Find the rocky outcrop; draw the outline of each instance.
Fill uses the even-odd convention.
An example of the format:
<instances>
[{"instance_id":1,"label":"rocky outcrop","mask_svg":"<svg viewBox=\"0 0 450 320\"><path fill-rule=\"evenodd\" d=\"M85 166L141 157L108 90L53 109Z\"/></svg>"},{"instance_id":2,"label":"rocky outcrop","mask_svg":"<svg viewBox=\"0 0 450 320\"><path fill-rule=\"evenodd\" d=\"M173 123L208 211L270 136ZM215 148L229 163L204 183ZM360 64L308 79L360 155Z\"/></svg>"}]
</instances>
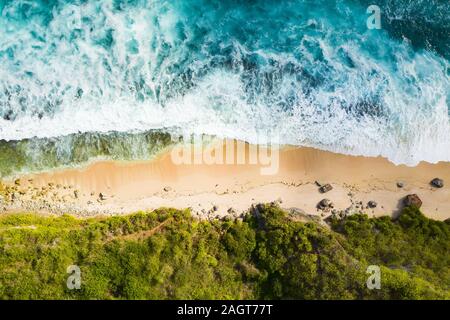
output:
<instances>
[{"instance_id":1,"label":"rocky outcrop","mask_svg":"<svg viewBox=\"0 0 450 320\"><path fill-rule=\"evenodd\" d=\"M328 210L334 207L333 203L328 199L323 199L318 203L317 208L321 210Z\"/></svg>"},{"instance_id":2,"label":"rocky outcrop","mask_svg":"<svg viewBox=\"0 0 450 320\"><path fill-rule=\"evenodd\" d=\"M407 195L404 199L403 202L405 206L413 206L419 208L422 206L422 201L417 194L409 194L411 195Z\"/></svg>"}]
</instances>

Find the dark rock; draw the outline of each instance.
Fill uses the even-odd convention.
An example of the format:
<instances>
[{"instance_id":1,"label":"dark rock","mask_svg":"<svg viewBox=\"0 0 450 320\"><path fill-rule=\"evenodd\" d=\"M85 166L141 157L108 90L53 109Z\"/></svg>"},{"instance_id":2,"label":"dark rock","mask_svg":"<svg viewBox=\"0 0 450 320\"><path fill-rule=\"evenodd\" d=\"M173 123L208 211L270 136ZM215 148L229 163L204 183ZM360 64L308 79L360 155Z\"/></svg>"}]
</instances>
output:
<instances>
[{"instance_id":1,"label":"dark rock","mask_svg":"<svg viewBox=\"0 0 450 320\"><path fill-rule=\"evenodd\" d=\"M334 188L329 184L324 184L326 185L322 185L319 189L321 193L325 193L332 190Z\"/></svg>"},{"instance_id":2,"label":"dark rock","mask_svg":"<svg viewBox=\"0 0 450 320\"><path fill-rule=\"evenodd\" d=\"M99 200L103 201L107 199L107 196L105 194L101 193L99 193Z\"/></svg>"},{"instance_id":3,"label":"dark rock","mask_svg":"<svg viewBox=\"0 0 450 320\"><path fill-rule=\"evenodd\" d=\"M323 184L320 182L316 180L315 183L318 187L322 187Z\"/></svg>"},{"instance_id":4,"label":"dark rock","mask_svg":"<svg viewBox=\"0 0 450 320\"><path fill-rule=\"evenodd\" d=\"M318 206L317 204L318 209L325 210L333 207L333 206L332 202L328 199L322 199L318 204Z\"/></svg>"},{"instance_id":5,"label":"dark rock","mask_svg":"<svg viewBox=\"0 0 450 320\"><path fill-rule=\"evenodd\" d=\"M167 186L166 187L165 186L163 190L166 192L168 192L172 190L171 187Z\"/></svg>"},{"instance_id":6,"label":"dark rock","mask_svg":"<svg viewBox=\"0 0 450 320\"><path fill-rule=\"evenodd\" d=\"M218 211L218 206L216 205L213 206L213 211Z\"/></svg>"},{"instance_id":7,"label":"dark rock","mask_svg":"<svg viewBox=\"0 0 450 320\"><path fill-rule=\"evenodd\" d=\"M439 188L442 188L444 186L444 182L443 180L439 178L436 178L434 179L429 183L434 187Z\"/></svg>"},{"instance_id":8,"label":"dark rock","mask_svg":"<svg viewBox=\"0 0 450 320\"><path fill-rule=\"evenodd\" d=\"M404 182L399 181L398 183L397 181L397 187L399 188L403 188L404 186Z\"/></svg>"},{"instance_id":9,"label":"dark rock","mask_svg":"<svg viewBox=\"0 0 450 320\"><path fill-rule=\"evenodd\" d=\"M368 207L371 208L376 208L377 206L377 202L373 201L369 201L368 203Z\"/></svg>"},{"instance_id":10,"label":"dark rock","mask_svg":"<svg viewBox=\"0 0 450 320\"><path fill-rule=\"evenodd\" d=\"M403 201L405 206L413 206L419 208L422 206L422 202L418 195L416 194L410 194L405 197Z\"/></svg>"}]
</instances>

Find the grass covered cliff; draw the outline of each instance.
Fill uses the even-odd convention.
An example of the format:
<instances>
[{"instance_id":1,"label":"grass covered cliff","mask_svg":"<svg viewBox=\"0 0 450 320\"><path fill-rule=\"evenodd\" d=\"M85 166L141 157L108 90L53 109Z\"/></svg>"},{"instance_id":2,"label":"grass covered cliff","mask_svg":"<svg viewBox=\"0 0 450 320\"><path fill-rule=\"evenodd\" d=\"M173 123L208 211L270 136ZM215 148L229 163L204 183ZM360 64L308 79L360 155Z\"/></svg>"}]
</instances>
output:
<instances>
[{"instance_id":1,"label":"grass covered cliff","mask_svg":"<svg viewBox=\"0 0 450 320\"><path fill-rule=\"evenodd\" d=\"M273 205L259 205L248 213L243 220L213 221L200 221L193 218L188 211L162 209L147 213L142 212L127 216L81 220L69 216L45 217L29 214L4 215L0 217L0 299L250 299L254 298L273 299L450 299L450 223L427 219L415 208L406 208L400 218L394 221L387 217L370 219L365 215L353 215L340 220L330 221L331 229L314 222L304 222ZM381 269L381 289L368 290L366 285L368 265L378 265ZM68 289L66 283L69 276L67 267L76 264L81 270L81 289Z\"/></svg>"}]
</instances>

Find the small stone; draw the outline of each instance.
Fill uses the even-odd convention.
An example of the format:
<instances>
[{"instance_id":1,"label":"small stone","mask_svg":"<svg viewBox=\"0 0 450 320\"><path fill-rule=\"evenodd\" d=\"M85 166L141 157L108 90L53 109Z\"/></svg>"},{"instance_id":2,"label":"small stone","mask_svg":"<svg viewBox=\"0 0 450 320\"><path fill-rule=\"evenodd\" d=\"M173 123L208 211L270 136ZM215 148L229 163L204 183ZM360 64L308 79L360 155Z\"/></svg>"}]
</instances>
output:
<instances>
[{"instance_id":1,"label":"small stone","mask_svg":"<svg viewBox=\"0 0 450 320\"><path fill-rule=\"evenodd\" d=\"M322 185L319 190L320 190L321 193L325 193L332 190L334 188L329 184L324 184L326 185Z\"/></svg>"},{"instance_id":2,"label":"small stone","mask_svg":"<svg viewBox=\"0 0 450 320\"><path fill-rule=\"evenodd\" d=\"M21 182L20 179L16 179L14 182L15 185L20 186Z\"/></svg>"},{"instance_id":3,"label":"small stone","mask_svg":"<svg viewBox=\"0 0 450 320\"><path fill-rule=\"evenodd\" d=\"M213 206L213 211L218 211L218 206L216 205Z\"/></svg>"},{"instance_id":4,"label":"small stone","mask_svg":"<svg viewBox=\"0 0 450 320\"><path fill-rule=\"evenodd\" d=\"M75 190L74 192L74 196L77 200L78 196L79 198L79 194L78 190Z\"/></svg>"},{"instance_id":5,"label":"small stone","mask_svg":"<svg viewBox=\"0 0 450 320\"><path fill-rule=\"evenodd\" d=\"M404 186L404 182L400 181L398 181L396 185L397 185L398 188L403 188Z\"/></svg>"},{"instance_id":6,"label":"small stone","mask_svg":"<svg viewBox=\"0 0 450 320\"><path fill-rule=\"evenodd\" d=\"M236 213L234 209L231 207L226 211L230 214L235 214Z\"/></svg>"},{"instance_id":7,"label":"small stone","mask_svg":"<svg viewBox=\"0 0 450 320\"><path fill-rule=\"evenodd\" d=\"M376 208L377 206L377 202L373 201L369 201L367 205L368 205L369 208Z\"/></svg>"},{"instance_id":8,"label":"small stone","mask_svg":"<svg viewBox=\"0 0 450 320\"><path fill-rule=\"evenodd\" d=\"M411 194L409 195L408 195L404 198L403 202L405 206L414 206L418 208L419 208L422 206L422 202L418 195L416 194Z\"/></svg>"},{"instance_id":9,"label":"small stone","mask_svg":"<svg viewBox=\"0 0 450 320\"><path fill-rule=\"evenodd\" d=\"M165 186L163 190L166 192L168 192L172 190L171 187L167 186L166 187Z\"/></svg>"},{"instance_id":10,"label":"small stone","mask_svg":"<svg viewBox=\"0 0 450 320\"><path fill-rule=\"evenodd\" d=\"M105 194L101 193L99 193L99 200L104 201L108 198L107 197Z\"/></svg>"},{"instance_id":11,"label":"small stone","mask_svg":"<svg viewBox=\"0 0 450 320\"><path fill-rule=\"evenodd\" d=\"M442 188L444 186L444 182L443 180L439 178L436 178L434 179L430 182L432 186L438 188Z\"/></svg>"},{"instance_id":12,"label":"small stone","mask_svg":"<svg viewBox=\"0 0 450 320\"><path fill-rule=\"evenodd\" d=\"M320 182L316 180L315 183L318 187L322 187L323 184Z\"/></svg>"}]
</instances>

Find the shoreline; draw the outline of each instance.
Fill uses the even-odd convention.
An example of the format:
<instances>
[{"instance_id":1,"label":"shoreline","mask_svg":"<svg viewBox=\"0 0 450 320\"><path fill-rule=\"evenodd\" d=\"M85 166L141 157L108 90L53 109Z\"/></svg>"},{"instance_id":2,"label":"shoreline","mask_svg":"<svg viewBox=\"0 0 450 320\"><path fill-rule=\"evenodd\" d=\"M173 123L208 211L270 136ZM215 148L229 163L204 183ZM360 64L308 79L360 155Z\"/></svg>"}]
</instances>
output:
<instances>
[{"instance_id":1,"label":"shoreline","mask_svg":"<svg viewBox=\"0 0 450 320\"><path fill-rule=\"evenodd\" d=\"M450 182L450 162L441 162L436 164L422 163L414 167L396 165L381 157L372 158L339 154L306 147L283 146L279 151L279 168L275 175L262 175L260 170L266 166L259 164L250 164L249 160L257 150L246 144L246 164L175 164L170 149L149 161L126 162L118 161L101 161L90 163L84 167L58 170L21 176L19 181L6 181L7 188L14 198L12 202L0 209L4 212L28 211L55 214L67 213L82 217L123 214L165 207L180 209L191 208L193 216L203 219L220 218L226 216L238 217L252 206L259 203L278 202L281 208L299 210L309 215L325 218L331 214L349 214L365 212L370 216L389 215L395 217L403 207L402 200L407 194L417 194L423 202L421 209L426 216L438 220L444 220L450 218L450 187L435 188L430 185L431 180L437 177ZM333 202L333 209L319 210L316 205L325 198ZM333 189L323 194L316 183L332 185ZM369 200L377 203L376 208L368 208ZM202 157L211 150L201 151ZM396 184L400 182L404 184L400 189ZM226 158L227 151L224 147L223 153Z\"/></svg>"}]
</instances>

